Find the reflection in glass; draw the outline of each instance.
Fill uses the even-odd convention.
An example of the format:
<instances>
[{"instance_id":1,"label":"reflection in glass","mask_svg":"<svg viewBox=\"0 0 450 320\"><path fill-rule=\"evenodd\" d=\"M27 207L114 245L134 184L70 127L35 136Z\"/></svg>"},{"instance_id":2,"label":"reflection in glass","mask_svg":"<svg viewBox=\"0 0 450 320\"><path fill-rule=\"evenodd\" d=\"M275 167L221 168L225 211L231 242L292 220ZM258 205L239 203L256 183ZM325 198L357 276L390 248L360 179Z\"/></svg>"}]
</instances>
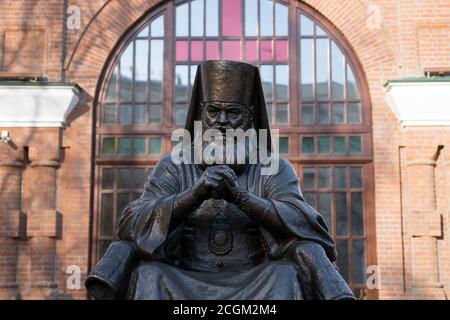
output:
<instances>
[{"instance_id":1,"label":"reflection in glass","mask_svg":"<svg viewBox=\"0 0 450 320\"><path fill-rule=\"evenodd\" d=\"M327 103L319 103L318 106L318 116L319 124L329 124L330 122L329 108L329 104Z\"/></svg>"},{"instance_id":2,"label":"reflection in glass","mask_svg":"<svg viewBox=\"0 0 450 320\"><path fill-rule=\"evenodd\" d=\"M334 169L335 177L335 188L340 189L345 189L347 184L346 181L346 168L344 167L337 167Z\"/></svg>"},{"instance_id":3,"label":"reflection in glass","mask_svg":"<svg viewBox=\"0 0 450 320\"><path fill-rule=\"evenodd\" d=\"M128 168L119 168L117 171L117 185L118 189L129 189L130 187L131 178L130 175L130 169Z\"/></svg>"},{"instance_id":4,"label":"reflection in glass","mask_svg":"<svg viewBox=\"0 0 450 320\"><path fill-rule=\"evenodd\" d=\"M344 56L342 52L335 42L336 41L332 41L331 51L332 59L332 87L333 99L344 99L345 73L345 60Z\"/></svg>"},{"instance_id":5,"label":"reflection in glass","mask_svg":"<svg viewBox=\"0 0 450 320\"><path fill-rule=\"evenodd\" d=\"M186 3L176 7L176 35L177 37L181 37L188 36L188 32L189 30L188 25L189 21L188 12L188 3Z\"/></svg>"},{"instance_id":6,"label":"reflection in glass","mask_svg":"<svg viewBox=\"0 0 450 320\"><path fill-rule=\"evenodd\" d=\"M360 95L358 87L356 81L355 76L351 67L347 63L347 99L352 100L358 100L360 99Z\"/></svg>"},{"instance_id":7,"label":"reflection in glass","mask_svg":"<svg viewBox=\"0 0 450 320\"><path fill-rule=\"evenodd\" d=\"M103 108L103 123L106 124L115 124L116 120L116 106L114 105L104 105Z\"/></svg>"},{"instance_id":8,"label":"reflection in glass","mask_svg":"<svg viewBox=\"0 0 450 320\"><path fill-rule=\"evenodd\" d=\"M315 168L309 168L307 167L303 169L303 187L306 189L314 189L315 187Z\"/></svg>"},{"instance_id":9,"label":"reflection in glass","mask_svg":"<svg viewBox=\"0 0 450 320\"><path fill-rule=\"evenodd\" d=\"M134 147L133 154L138 155L145 155L146 153L146 142L145 138L141 137L136 137L134 140Z\"/></svg>"},{"instance_id":10,"label":"reflection in glass","mask_svg":"<svg viewBox=\"0 0 450 320\"><path fill-rule=\"evenodd\" d=\"M346 240L338 240L336 244L336 247L338 255L337 263L339 270L340 273L348 284L350 280L349 269L349 260L348 241Z\"/></svg>"},{"instance_id":11,"label":"reflection in glass","mask_svg":"<svg viewBox=\"0 0 450 320\"><path fill-rule=\"evenodd\" d=\"M148 25L136 36L139 38L148 38L149 34L149 27Z\"/></svg>"},{"instance_id":12,"label":"reflection in glass","mask_svg":"<svg viewBox=\"0 0 450 320\"><path fill-rule=\"evenodd\" d=\"M258 0L245 0L245 35L248 36L257 36L258 32Z\"/></svg>"},{"instance_id":13,"label":"reflection in glass","mask_svg":"<svg viewBox=\"0 0 450 320\"><path fill-rule=\"evenodd\" d=\"M289 152L289 138L287 137L281 137L279 140L279 153L282 154L288 154Z\"/></svg>"},{"instance_id":14,"label":"reflection in glass","mask_svg":"<svg viewBox=\"0 0 450 320\"><path fill-rule=\"evenodd\" d=\"M135 70L135 101L147 101L147 92L148 70L148 40L136 40L136 60L135 65L136 63Z\"/></svg>"},{"instance_id":15,"label":"reflection in glass","mask_svg":"<svg viewBox=\"0 0 450 320\"><path fill-rule=\"evenodd\" d=\"M278 36L287 36L288 34L288 7L285 5L279 3L275 3L275 35Z\"/></svg>"},{"instance_id":16,"label":"reflection in glass","mask_svg":"<svg viewBox=\"0 0 450 320\"><path fill-rule=\"evenodd\" d=\"M315 26L316 28L316 36L327 36L327 34L320 26L316 24Z\"/></svg>"},{"instance_id":17,"label":"reflection in glass","mask_svg":"<svg viewBox=\"0 0 450 320\"><path fill-rule=\"evenodd\" d=\"M175 68L175 97L176 101L187 101L188 95L188 74L189 70L187 65L177 65Z\"/></svg>"},{"instance_id":18,"label":"reflection in glass","mask_svg":"<svg viewBox=\"0 0 450 320\"><path fill-rule=\"evenodd\" d=\"M132 97L132 88L133 66L133 45L129 45L122 55L120 59L120 96L121 100L131 101Z\"/></svg>"},{"instance_id":19,"label":"reflection in glass","mask_svg":"<svg viewBox=\"0 0 450 320\"><path fill-rule=\"evenodd\" d=\"M305 192L303 195L305 200L308 204L314 208L317 208L316 199L316 194L312 192Z\"/></svg>"},{"instance_id":20,"label":"reflection in glass","mask_svg":"<svg viewBox=\"0 0 450 320\"><path fill-rule=\"evenodd\" d=\"M313 90L314 68L314 64L313 51L314 53L313 44L313 40L309 39L301 39L301 59L300 63L301 79L301 96L303 101L308 100L313 100Z\"/></svg>"},{"instance_id":21,"label":"reflection in glass","mask_svg":"<svg viewBox=\"0 0 450 320\"><path fill-rule=\"evenodd\" d=\"M144 186L145 181L146 177L145 170L144 168L135 168L133 171L133 178L134 188L137 189L142 189Z\"/></svg>"},{"instance_id":22,"label":"reflection in glass","mask_svg":"<svg viewBox=\"0 0 450 320\"><path fill-rule=\"evenodd\" d=\"M129 104L124 104L119 106L119 121L120 125L131 125L132 123L132 106Z\"/></svg>"},{"instance_id":23,"label":"reflection in glass","mask_svg":"<svg viewBox=\"0 0 450 320\"><path fill-rule=\"evenodd\" d=\"M328 99L329 97L329 52L328 48L329 44L328 39L317 39L316 44L317 45L316 52L316 93L317 99Z\"/></svg>"},{"instance_id":24,"label":"reflection in glass","mask_svg":"<svg viewBox=\"0 0 450 320\"><path fill-rule=\"evenodd\" d=\"M276 118L276 123L279 124L287 124L288 122L288 105L286 104L279 104L277 105Z\"/></svg>"},{"instance_id":25,"label":"reflection in glass","mask_svg":"<svg viewBox=\"0 0 450 320\"><path fill-rule=\"evenodd\" d=\"M352 235L359 236L363 236L364 234L364 224L363 201L363 193L361 192L355 192L351 194L351 204L352 210L351 208L352 220Z\"/></svg>"},{"instance_id":26,"label":"reflection in glass","mask_svg":"<svg viewBox=\"0 0 450 320\"><path fill-rule=\"evenodd\" d=\"M185 106L183 105L177 105L175 108L175 117L174 121L176 125L184 125L186 120L187 114L187 110Z\"/></svg>"},{"instance_id":27,"label":"reflection in glass","mask_svg":"<svg viewBox=\"0 0 450 320\"><path fill-rule=\"evenodd\" d=\"M164 44L163 40L151 40L151 69L150 73L151 87L151 101L162 101L162 88L163 74Z\"/></svg>"},{"instance_id":28,"label":"reflection in glass","mask_svg":"<svg viewBox=\"0 0 450 320\"><path fill-rule=\"evenodd\" d=\"M222 36L241 36L241 0L227 0L222 2Z\"/></svg>"},{"instance_id":29,"label":"reflection in glass","mask_svg":"<svg viewBox=\"0 0 450 320\"><path fill-rule=\"evenodd\" d=\"M266 102L267 101L272 101L273 99L273 66L271 65L261 65L260 67L261 79L263 87Z\"/></svg>"},{"instance_id":30,"label":"reflection in glass","mask_svg":"<svg viewBox=\"0 0 450 320\"><path fill-rule=\"evenodd\" d=\"M336 192L335 196L336 216L336 234L339 236L345 236L348 234L347 215L347 194L344 192Z\"/></svg>"},{"instance_id":31,"label":"reflection in glass","mask_svg":"<svg viewBox=\"0 0 450 320\"><path fill-rule=\"evenodd\" d=\"M326 189L331 189L331 168L325 168L321 167L320 169L319 167L319 188Z\"/></svg>"},{"instance_id":32,"label":"reflection in glass","mask_svg":"<svg viewBox=\"0 0 450 320\"><path fill-rule=\"evenodd\" d=\"M351 124L357 124L361 123L361 104L359 103L350 103L348 106L348 122Z\"/></svg>"},{"instance_id":33,"label":"reflection in glass","mask_svg":"<svg viewBox=\"0 0 450 320\"><path fill-rule=\"evenodd\" d=\"M113 194L109 193L110 194L102 194L101 202L101 218L100 216L101 224L101 235L104 236L112 236L113 232L113 223L111 215L114 211L113 210Z\"/></svg>"},{"instance_id":34,"label":"reflection in glass","mask_svg":"<svg viewBox=\"0 0 450 320\"><path fill-rule=\"evenodd\" d=\"M155 125L161 124L162 122L162 105L151 105L150 108L150 124Z\"/></svg>"},{"instance_id":35,"label":"reflection in glass","mask_svg":"<svg viewBox=\"0 0 450 320\"><path fill-rule=\"evenodd\" d=\"M326 224L328 228L329 233L332 234L332 225L331 204L331 193L326 192L328 193L319 193L319 209L320 213L324 219Z\"/></svg>"},{"instance_id":36,"label":"reflection in glass","mask_svg":"<svg viewBox=\"0 0 450 320\"><path fill-rule=\"evenodd\" d=\"M336 124L344 124L345 122L345 105L342 103L337 103L333 104L333 123Z\"/></svg>"},{"instance_id":37,"label":"reflection in glass","mask_svg":"<svg viewBox=\"0 0 450 320\"><path fill-rule=\"evenodd\" d=\"M219 19L218 12L219 14L218 4L218 0L207 0L206 3L206 36L218 36L218 27Z\"/></svg>"},{"instance_id":38,"label":"reflection in glass","mask_svg":"<svg viewBox=\"0 0 450 320\"><path fill-rule=\"evenodd\" d=\"M115 100L116 98L116 88L117 80L118 66L116 66L110 78L109 82L106 96L106 100Z\"/></svg>"},{"instance_id":39,"label":"reflection in glass","mask_svg":"<svg viewBox=\"0 0 450 320\"><path fill-rule=\"evenodd\" d=\"M287 65L277 65L275 66L276 74L276 92L277 100L288 100L289 98L289 69Z\"/></svg>"},{"instance_id":40,"label":"reflection in glass","mask_svg":"<svg viewBox=\"0 0 450 320\"><path fill-rule=\"evenodd\" d=\"M345 137L335 137L333 138L334 144L334 154L345 154L346 152L345 141Z\"/></svg>"},{"instance_id":41,"label":"reflection in glass","mask_svg":"<svg viewBox=\"0 0 450 320\"><path fill-rule=\"evenodd\" d=\"M351 184L351 188L361 188L363 187L362 178L362 168L360 167L351 167L350 170L350 176Z\"/></svg>"},{"instance_id":42,"label":"reflection in glass","mask_svg":"<svg viewBox=\"0 0 450 320\"><path fill-rule=\"evenodd\" d=\"M314 154L315 150L314 143L314 138L312 137L303 137L302 142L302 152L305 154Z\"/></svg>"},{"instance_id":43,"label":"reflection in glass","mask_svg":"<svg viewBox=\"0 0 450 320\"><path fill-rule=\"evenodd\" d=\"M233 41L223 41L222 43L222 47L223 53L222 51L223 56L223 60L232 60L236 61L240 60L240 55L241 51L240 46L240 41L236 41L232 40Z\"/></svg>"},{"instance_id":44,"label":"reflection in glass","mask_svg":"<svg viewBox=\"0 0 450 320\"><path fill-rule=\"evenodd\" d=\"M350 149L350 153L353 154L361 154L362 152L362 137L360 136L351 136L349 139Z\"/></svg>"},{"instance_id":45,"label":"reflection in glass","mask_svg":"<svg viewBox=\"0 0 450 320\"><path fill-rule=\"evenodd\" d=\"M115 138L107 137L109 138L103 138L102 141L102 155L114 155L115 153Z\"/></svg>"},{"instance_id":46,"label":"reflection in glass","mask_svg":"<svg viewBox=\"0 0 450 320\"><path fill-rule=\"evenodd\" d=\"M150 155L157 155L161 154L161 138L157 137L155 137L150 139Z\"/></svg>"},{"instance_id":47,"label":"reflection in glass","mask_svg":"<svg viewBox=\"0 0 450 320\"><path fill-rule=\"evenodd\" d=\"M261 60L265 61L269 61L273 60L273 54L272 41L270 40L262 40L261 42L260 40L261 59Z\"/></svg>"},{"instance_id":48,"label":"reflection in glass","mask_svg":"<svg viewBox=\"0 0 450 320\"><path fill-rule=\"evenodd\" d=\"M353 240L352 254L353 256L353 281L355 285L366 285L366 276L365 249L365 245L364 240Z\"/></svg>"},{"instance_id":49,"label":"reflection in glass","mask_svg":"<svg viewBox=\"0 0 450 320\"><path fill-rule=\"evenodd\" d=\"M314 124L314 106L311 104L303 104L302 111L302 120L303 124Z\"/></svg>"},{"instance_id":50,"label":"reflection in glass","mask_svg":"<svg viewBox=\"0 0 450 320\"><path fill-rule=\"evenodd\" d=\"M319 154L330 154L330 141L329 137L319 137L318 140L318 148Z\"/></svg>"},{"instance_id":51,"label":"reflection in glass","mask_svg":"<svg viewBox=\"0 0 450 320\"><path fill-rule=\"evenodd\" d=\"M119 155L131 155L131 138L119 138Z\"/></svg>"},{"instance_id":52,"label":"reflection in glass","mask_svg":"<svg viewBox=\"0 0 450 320\"><path fill-rule=\"evenodd\" d=\"M204 42L202 41L191 41L190 46L191 44L191 61L202 61L203 59L203 55L204 49L203 51Z\"/></svg>"},{"instance_id":53,"label":"reflection in glass","mask_svg":"<svg viewBox=\"0 0 450 320\"><path fill-rule=\"evenodd\" d=\"M134 106L134 123L137 124L145 124L148 122L146 121L147 115L147 105L145 104L139 104Z\"/></svg>"},{"instance_id":54,"label":"reflection in glass","mask_svg":"<svg viewBox=\"0 0 450 320\"><path fill-rule=\"evenodd\" d=\"M191 26L191 36L203 36L204 9L203 6L204 1L202 0L192 0L191 3L191 16L190 20Z\"/></svg>"},{"instance_id":55,"label":"reflection in glass","mask_svg":"<svg viewBox=\"0 0 450 320\"><path fill-rule=\"evenodd\" d=\"M114 187L114 169L112 168L104 168L102 171L102 189L113 189Z\"/></svg>"},{"instance_id":56,"label":"reflection in glass","mask_svg":"<svg viewBox=\"0 0 450 320\"><path fill-rule=\"evenodd\" d=\"M261 36L272 36L273 34L273 27L274 23L273 14L273 1L271 0L260 0L260 9L261 21L260 25L261 31Z\"/></svg>"}]
</instances>

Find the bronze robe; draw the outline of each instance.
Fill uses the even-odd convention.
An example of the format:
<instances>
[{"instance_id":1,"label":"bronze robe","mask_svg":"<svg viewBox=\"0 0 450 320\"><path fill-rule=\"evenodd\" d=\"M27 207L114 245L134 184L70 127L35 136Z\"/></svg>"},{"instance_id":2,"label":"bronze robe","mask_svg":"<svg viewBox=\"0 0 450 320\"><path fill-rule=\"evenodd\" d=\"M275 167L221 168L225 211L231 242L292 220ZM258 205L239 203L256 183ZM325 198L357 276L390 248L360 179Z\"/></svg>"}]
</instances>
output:
<instances>
[{"instance_id":1,"label":"bronze robe","mask_svg":"<svg viewBox=\"0 0 450 320\"><path fill-rule=\"evenodd\" d=\"M320 214L305 202L299 188L297 175L289 162L281 157L278 175L261 176L262 164L249 165L238 178L243 189L271 201L285 227L285 234L275 236L267 229L252 219L233 204L228 204L226 221L231 227L232 244L229 252L218 254L209 246L212 230L217 222L216 214L217 200L210 199L189 213L185 221L179 223L172 218L172 205L176 195L191 187L202 174L202 170L194 164L174 165L169 156L165 156L157 165L147 179L144 192L140 198L130 203L123 212L118 229L118 238L134 243L143 261L134 271L128 294L129 299L304 299L299 263L285 257L291 245L300 242L313 243L324 249L329 261L334 261L336 257L333 241L327 231L326 225Z\"/></svg>"}]
</instances>

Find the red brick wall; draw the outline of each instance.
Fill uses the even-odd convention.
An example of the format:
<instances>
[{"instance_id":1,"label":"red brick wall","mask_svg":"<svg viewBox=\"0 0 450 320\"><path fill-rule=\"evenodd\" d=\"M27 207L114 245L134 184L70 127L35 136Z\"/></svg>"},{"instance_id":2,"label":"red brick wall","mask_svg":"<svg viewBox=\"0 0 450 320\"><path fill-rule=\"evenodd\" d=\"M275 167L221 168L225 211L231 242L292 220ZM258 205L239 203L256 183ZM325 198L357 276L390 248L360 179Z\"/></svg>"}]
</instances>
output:
<instances>
[{"instance_id":1,"label":"red brick wall","mask_svg":"<svg viewBox=\"0 0 450 320\"><path fill-rule=\"evenodd\" d=\"M378 0L366 1L344 0L339 1L309 0L306 2L331 21L347 40L361 64L370 90L374 139L376 248L380 279L379 298L386 299L444 298L450 287L449 199L450 191L450 127L435 128L427 127L402 128L385 100L384 82L390 80L423 75L423 68L450 66L450 3L445 0ZM160 1L153 0L69 0L69 5L80 5L82 30L69 30L67 46L67 81L80 84L88 99L75 109L65 129L10 129L12 139L18 147L16 151L0 143L0 298L85 298L85 291L66 289L66 268L71 265L80 265L83 280L88 269L89 229L91 209L93 101L102 70L119 38L146 12ZM0 71L37 72L47 76L50 81L59 81L61 77L62 14L64 1L56 0L0 1ZM29 162L24 161L24 146L29 147ZM382 15L378 29L375 13L378 9ZM42 161L53 161L51 166ZM22 222L25 215L28 223Z\"/></svg>"}]
</instances>

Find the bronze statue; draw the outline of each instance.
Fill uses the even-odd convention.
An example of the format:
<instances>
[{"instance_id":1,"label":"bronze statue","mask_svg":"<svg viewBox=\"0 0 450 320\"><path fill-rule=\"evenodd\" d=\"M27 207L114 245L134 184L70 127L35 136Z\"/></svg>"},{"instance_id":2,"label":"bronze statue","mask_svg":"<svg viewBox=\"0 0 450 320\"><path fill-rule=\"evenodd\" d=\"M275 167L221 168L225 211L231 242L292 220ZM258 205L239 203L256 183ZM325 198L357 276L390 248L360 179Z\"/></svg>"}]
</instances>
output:
<instances>
[{"instance_id":1,"label":"bronze statue","mask_svg":"<svg viewBox=\"0 0 450 320\"><path fill-rule=\"evenodd\" d=\"M118 226L118 242L113 242L86 280L86 288L97 299L325 299L354 299L354 295L332 263L336 258L335 246L321 215L305 202L298 184L298 178L289 161L279 158L279 171L273 175L261 175L263 163L195 164L175 164L170 156L164 156L148 177L143 195L125 208ZM258 68L245 63L226 61L208 61L199 65L192 93L186 125L188 131L194 135L194 121L201 121L203 129L216 129L222 132L232 129L270 129ZM269 136L266 147L270 152L272 144Z\"/></svg>"}]
</instances>

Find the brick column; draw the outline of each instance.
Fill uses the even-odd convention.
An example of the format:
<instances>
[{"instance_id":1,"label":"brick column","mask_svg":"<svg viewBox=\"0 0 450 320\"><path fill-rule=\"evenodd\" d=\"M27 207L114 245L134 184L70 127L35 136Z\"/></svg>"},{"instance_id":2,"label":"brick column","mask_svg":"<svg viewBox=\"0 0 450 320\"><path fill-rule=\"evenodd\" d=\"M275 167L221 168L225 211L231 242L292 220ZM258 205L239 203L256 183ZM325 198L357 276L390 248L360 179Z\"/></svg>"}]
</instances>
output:
<instances>
[{"instance_id":1,"label":"brick column","mask_svg":"<svg viewBox=\"0 0 450 320\"><path fill-rule=\"evenodd\" d=\"M436 162L433 158L433 153L428 150L420 150L420 152L412 152L410 148L408 155L408 159L406 164L408 177L407 182L409 205L409 209L406 214L411 246L410 250L411 256L411 269L412 273L411 284L412 290L421 293L428 294L433 293L439 295L441 291L442 285L439 278L439 263L437 245L437 238L442 237L441 214L437 211L435 174Z\"/></svg>"},{"instance_id":2,"label":"brick column","mask_svg":"<svg viewBox=\"0 0 450 320\"><path fill-rule=\"evenodd\" d=\"M9 144L0 142L0 258L0 299L13 299L18 297L18 263L19 239L24 236L25 216L22 211L21 199L22 191L22 182L23 170L25 166L23 160L23 149L18 147L12 143Z\"/></svg>"}]
</instances>

